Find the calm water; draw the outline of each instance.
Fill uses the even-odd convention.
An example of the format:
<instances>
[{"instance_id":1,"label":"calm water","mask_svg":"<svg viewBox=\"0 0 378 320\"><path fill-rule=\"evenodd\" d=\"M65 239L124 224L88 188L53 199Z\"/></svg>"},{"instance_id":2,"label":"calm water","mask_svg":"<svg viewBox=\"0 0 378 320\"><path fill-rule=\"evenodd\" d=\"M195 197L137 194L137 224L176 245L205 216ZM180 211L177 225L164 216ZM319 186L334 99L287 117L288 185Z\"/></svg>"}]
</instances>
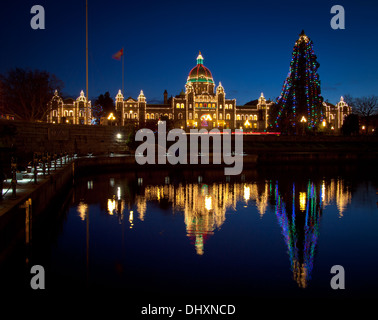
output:
<instances>
[{"instance_id":1,"label":"calm water","mask_svg":"<svg viewBox=\"0 0 378 320\"><path fill-rule=\"evenodd\" d=\"M15 273L24 267L25 253L31 264L42 264L46 271L46 285L49 289L86 288L123 288L129 292L149 294L208 295L247 295L259 297L302 296L336 297L353 296L378 296L378 240L377 177L375 171L367 168L313 167L265 167L250 171L236 177L225 177L223 171L161 171L99 174L78 179L67 198L57 205L62 209L50 209L46 223L34 225L32 245L26 253L22 251L8 262ZM329 283L334 275L329 272L333 265L342 265L345 271L345 290L332 290Z\"/></svg>"}]
</instances>

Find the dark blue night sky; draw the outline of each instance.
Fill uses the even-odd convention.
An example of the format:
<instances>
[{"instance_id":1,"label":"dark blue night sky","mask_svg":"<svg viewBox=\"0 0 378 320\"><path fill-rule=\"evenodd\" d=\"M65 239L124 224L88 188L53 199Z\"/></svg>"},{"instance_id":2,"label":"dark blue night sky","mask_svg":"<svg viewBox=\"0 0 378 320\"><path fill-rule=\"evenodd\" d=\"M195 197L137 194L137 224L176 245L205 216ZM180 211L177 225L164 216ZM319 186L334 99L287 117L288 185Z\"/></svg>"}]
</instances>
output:
<instances>
[{"instance_id":1,"label":"dark blue night sky","mask_svg":"<svg viewBox=\"0 0 378 320\"><path fill-rule=\"evenodd\" d=\"M377 59L378 43L378 1L238 1L144 1L100 1L88 0L89 10L89 96L92 100L100 94L109 91L113 98L122 86L121 61L112 60L112 55L123 47L125 54L125 97L131 96L136 98L142 88L149 103L163 99L163 92L166 88L169 95L176 95L183 89L189 72L195 66L198 50L202 52L204 63L212 72L216 85L221 81L225 89L227 98L236 98L238 106L256 98L263 92L265 97L274 99L279 95L288 72L293 47L302 28L314 43L314 49L320 64L319 72L323 97L335 104L343 94L358 96L376 94L378 86L378 63ZM85 89L85 0L15 1L6 0L2 5L0 20L1 28L1 49L0 72L16 67L46 70L63 80L65 95L76 97ZM36 4L43 5L46 15L46 30L33 30L30 26L30 8ZM330 9L335 4L344 6L346 30L333 30L330 25L331 16Z\"/></svg>"}]
</instances>

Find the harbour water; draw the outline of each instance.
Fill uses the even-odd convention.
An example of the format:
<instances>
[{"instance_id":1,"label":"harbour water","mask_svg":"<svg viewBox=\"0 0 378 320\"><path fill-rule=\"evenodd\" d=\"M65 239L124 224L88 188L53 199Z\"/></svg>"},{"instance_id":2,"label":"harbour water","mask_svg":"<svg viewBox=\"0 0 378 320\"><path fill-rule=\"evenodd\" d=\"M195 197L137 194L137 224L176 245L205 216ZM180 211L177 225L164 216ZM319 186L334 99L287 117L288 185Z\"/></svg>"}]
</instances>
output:
<instances>
[{"instance_id":1,"label":"harbour water","mask_svg":"<svg viewBox=\"0 0 378 320\"><path fill-rule=\"evenodd\" d=\"M20 243L16 251L2 265L2 277L14 286L27 287L30 282L29 266L38 264L45 268L46 290L97 289L125 289L136 294L157 295L172 294L177 295L279 297L376 297L378 285L378 219L377 196L378 178L373 168L337 166L296 166L260 166L236 176L225 176L223 170L171 170L126 172L111 172L86 175L76 179L68 195L62 196L61 202L53 204L31 230L32 238L30 244ZM334 290L330 284L335 275L330 269L336 265L343 268L345 289Z\"/></svg>"}]
</instances>

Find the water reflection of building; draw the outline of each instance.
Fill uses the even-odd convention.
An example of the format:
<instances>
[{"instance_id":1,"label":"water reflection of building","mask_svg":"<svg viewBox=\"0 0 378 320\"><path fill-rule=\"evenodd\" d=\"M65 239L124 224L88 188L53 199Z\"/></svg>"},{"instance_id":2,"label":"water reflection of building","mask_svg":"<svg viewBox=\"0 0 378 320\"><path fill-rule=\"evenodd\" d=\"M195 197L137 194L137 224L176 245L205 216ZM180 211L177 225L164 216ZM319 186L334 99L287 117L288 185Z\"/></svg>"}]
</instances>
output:
<instances>
[{"instance_id":1,"label":"water reflection of building","mask_svg":"<svg viewBox=\"0 0 378 320\"><path fill-rule=\"evenodd\" d=\"M87 202L80 200L77 209L79 215L83 221L88 213L90 203L98 203L98 195L90 196L91 192L99 184L103 185L100 189L101 194L109 194L106 203L100 205L107 214L117 216L120 222L128 220L131 228L135 225L135 218L144 221L148 212L148 206L157 201L162 208L171 209L173 214L183 213L187 235L195 246L197 254L202 255L204 251L204 244L215 231L221 228L226 219L226 213L235 212L239 206L255 206L261 218L267 211L269 206L273 205L287 245L294 277L301 286L305 286L311 275L312 264L318 233L319 214L322 208L332 204L337 206L341 218L347 205L351 200L351 193L343 180L338 179L324 180L317 183L302 184L294 183L275 185L271 180L255 182L215 182L206 185L201 177L197 183L184 183L172 184L169 177L164 178L164 184L159 184L154 181L144 186L143 178L137 177L136 181L124 180L106 182L102 181L90 181L87 185L87 190L82 190L77 199L87 199ZM290 185L290 189L282 187L286 185Z\"/></svg>"}]
</instances>

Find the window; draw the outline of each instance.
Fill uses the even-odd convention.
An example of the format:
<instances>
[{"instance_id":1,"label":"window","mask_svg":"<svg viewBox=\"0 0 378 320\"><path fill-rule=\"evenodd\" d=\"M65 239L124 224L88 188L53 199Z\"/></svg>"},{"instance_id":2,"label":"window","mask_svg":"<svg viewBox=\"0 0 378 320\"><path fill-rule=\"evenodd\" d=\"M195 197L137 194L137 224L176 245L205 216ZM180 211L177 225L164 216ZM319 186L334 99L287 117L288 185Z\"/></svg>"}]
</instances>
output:
<instances>
[{"instance_id":1,"label":"window","mask_svg":"<svg viewBox=\"0 0 378 320\"><path fill-rule=\"evenodd\" d=\"M213 119L216 119L216 113L213 114Z\"/></svg>"},{"instance_id":2,"label":"window","mask_svg":"<svg viewBox=\"0 0 378 320\"><path fill-rule=\"evenodd\" d=\"M200 108L202 108L202 103L200 103Z\"/></svg>"},{"instance_id":3,"label":"window","mask_svg":"<svg viewBox=\"0 0 378 320\"><path fill-rule=\"evenodd\" d=\"M178 114L178 119L183 119L183 114L181 113Z\"/></svg>"},{"instance_id":4,"label":"window","mask_svg":"<svg viewBox=\"0 0 378 320\"><path fill-rule=\"evenodd\" d=\"M195 119L197 119L198 118L198 114L196 112L195 114Z\"/></svg>"},{"instance_id":5,"label":"window","mask_svg":"<svg viewBox=\"0 0 378 320\"><path fill-rule=\"evenodd\" d=\"M179 107L180 109L180 104L178 102L176 105L177 110Z\"/></svg>"},{"instance_id":6,"label":"window","mask_svg":"<svg viewBox=\"0 0 378 320\"><path fill-rule=\"evenodd\" d=\"M181 103L181 109L184 109L184 103Z\"/></svg>"},{"instance_id":7,"label":"window","mask_svg":"<svg viewBox=\"0 0 378 320\"><path fill-rule=\"evenodd\" d=\"M69 116L73 116L73 111L71 111L73 110L69 111Z\"/></svg>"},{"instance_id":8,"label":"window","mask_svg":"<svg viewBox=\"0 0 378 320\"><path fill-rule=\"evenodd\" d=\"M228 104L225 104L225 109L228 109Z\"/></svg>"},{"instance_id":9,"label":"window","mask_svg":"<svg viewBox=\"0 0 378 320\"><path fill-rule=\"evenodd\" d=\"M257 115L254 115L253 120L257 121Z\"/></svg>"},{"instance_id":10,"label":"window","mask_svg":"<svg viewBox=\"0 0 378 320\"><path fill-rule=\"evenodd\" d=\"M170 113L169 115L169 119L172 119L172 114Z\"/></svg>"},{"instance_id":11,"label":"window","mask_svg":"<svg viewBox=\"0 0 378 320\"><path fill-rule=\"evenodd\" d=\"M192 118L192 113L188 113L190 114L188 116L191 121Z\"/></svg>"},{"instance_id":12,"label":"window","mask_svg":"<svg viewBox=\"0 0 378 320\"><path fill-rule=\"evenodd\" d=\"M57 111L55 109L53 112L53 116L56 117L57 117Z\"/></svg>"},{"instance_id":13,"label":"window","mask_svg":"<svg viewBox=\"0 0 378 320\"><path fill-rule=\"evenodd\" d=\"M195 107L198 108L198 103L197 104L196 102Z\"/></svg>"},{"instance_id":14,"label":"window","mask_svg":"<svg viewBox=\"0 0 378 320\"><path fill-rule=\"evenodd\" d=\"M148 112L146 115L146 119L150 119L150 114Z\"/></svg>"},{"instance_id":15,"label":"window","mask_svg":"<svg viewBox=\"0 0 378 320\"><path fill-rule=\"evenodd\" d=\"M138 117L137 113L134 113L134 119L138 119Z\"/></svg>"},{"instance_id":16,"label":"window","mask_svg":"<svg viewBox=\"0 0 378 320\"><path fill-rule=\"evenodd\" d=\"M212 106L214 109L216 107L215 103L213 103Z\"/></svg>"},{"instance_id":17,"label":"window","mask_svg":"<svg viewBox=\"0 0 378 320\"><path fill-rule=\"evenodd\" d=\"M233 105L231 104L229 104L229 109L232 109L233 107Z\"/></svg>"},{"instance_id":18,"label":"window","mask_svg":"<svg viewBox=\"0 0 378 320\"><path fill-rule=\"evenodd\" d=\"M222 105L220 105L219 108L222 109Z\"/></svg>"},{"instance_id":19,"label":"window","mask_svg":"<svg viewBox=\"0 0 378 320\"><path fill-rule=\"evenodd\" d=\"M222 120L222 113L219 114L219 119Z\"/></svg>"},{"instance_id":20,"label":"window","mask_svg":"<svg viewBox=\"0 0 378 320\"><path fill-rule=\"evenodd\" d=\"M240 120L240 115L237 115L237 120Z\"/></svg>"},{"instance_id":21,"label":"window","mask_svg":"<svg viewBox=\"0 0 378 320\"><path fill-rule=\"evenodd\" d=\"M192 109L192 104L189 104L189 108Z\"/></svg>"},{"instance_id":22,"label":"window","mask_svg":"<svg viewBox=\"0 0 378 320\"><path fill-rule=\"evenodd\" d=\"M230 120L230 114L226 114L226 120Z\"/></svg>"},{"instance_id":23,"label":"window","mask_svg":"<svg viewBox=\"0 0 378 320\"><path fill-rule=\"evenodd\" d=\"M124 116L125 119L128 119L129 118L128 113L125 113Z\"/></svg>"}]
</instances>

